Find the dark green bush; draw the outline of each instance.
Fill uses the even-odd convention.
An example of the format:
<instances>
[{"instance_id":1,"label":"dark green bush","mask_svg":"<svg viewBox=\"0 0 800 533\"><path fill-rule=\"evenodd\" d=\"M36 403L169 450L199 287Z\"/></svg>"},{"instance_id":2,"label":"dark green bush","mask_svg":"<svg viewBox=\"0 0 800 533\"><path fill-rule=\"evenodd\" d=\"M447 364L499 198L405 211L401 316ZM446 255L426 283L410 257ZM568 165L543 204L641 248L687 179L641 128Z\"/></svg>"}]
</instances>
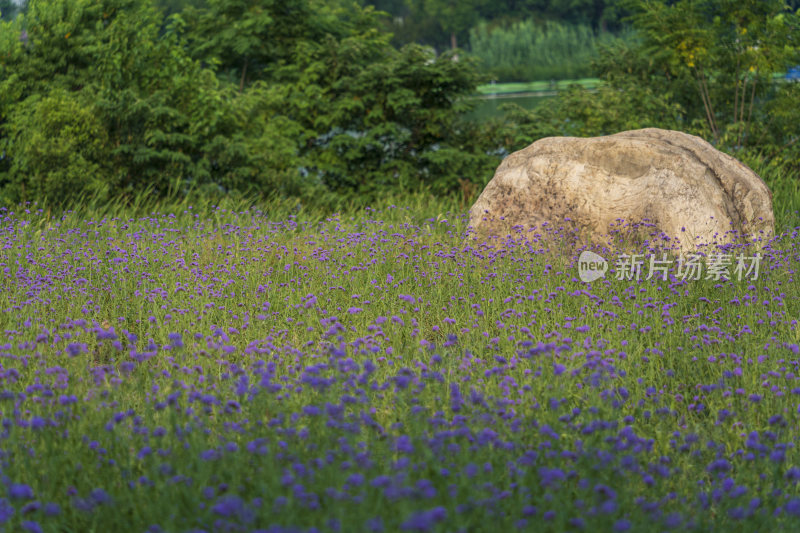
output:
<instances>
[{"instance_id":1,"label":"dark green bush","mask_svg":"<svg viewBox=\"0 0 800 533\"><path fill-rule=\"evenodd\" d=\"M103 199L107 198L114 186L102 176L108 176L109 163L106 158L109 148L107 133L92 102L83 101L81 93L71 93L57 87L46 95L32 95L15 107L9 117L7 130L13 133L5 144L12 156L9 169L5 173L4 194L18 200L33 199L52 202L77 200L81 194L88 194Z\"/></svg>"}]
</instances>

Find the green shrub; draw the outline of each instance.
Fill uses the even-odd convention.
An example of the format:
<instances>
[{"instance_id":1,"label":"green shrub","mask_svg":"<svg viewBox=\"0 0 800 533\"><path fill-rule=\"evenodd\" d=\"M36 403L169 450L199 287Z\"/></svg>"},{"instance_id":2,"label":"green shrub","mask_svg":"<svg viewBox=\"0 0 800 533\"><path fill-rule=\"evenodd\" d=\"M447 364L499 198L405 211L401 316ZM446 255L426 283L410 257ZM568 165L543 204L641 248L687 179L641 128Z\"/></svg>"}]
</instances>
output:
<instances>
[{"instance_id":1,"label":"green shrub","mask_svg":"<svg viewBox=\"0 0 800 533\"><path fill-rule=\"evenodd\" d=\"M644 88L603 85L593 92L578 85L571 85L567 90L562 92L548 105L529 110L513 104L508 106L507 120L499 127L499 134L506 142L510 151L524 147L541 138L555 136L589 137L612 134L622 131L651 127L670 129L681 129L681 107L650 88Z\"/></svg>"},{"instance_id":2,"label":"green shrub","mask_svg":"<svg viewBox=\"0 0 800 533\"><path fill-rule=\"evenodd\" d=\"M800 175L797 170L796 161L767 156L763 151L744 150L731 154L746 164L764 180L773 195L773 211L776 223L776 229L780 231L800 226Z\"/></svg>"},{"instance_id":3,"label":"green shrub","mask_svg":"<svg viewBox=\"0 0 800 533\"><path fill-rule=\"evenodd\" d=\"M105 159L108 149L108 137L103 125L91 103L83 101L78 93L70 93L61 89L55 89L44 97L37 95L30 97L14 108L6 128L11 133L6 144L14 155L4 181L0 183L7 197L13 201L40 200L61 201L73 201L86 194L102 198L108 197L113 185L102 178L107 175L108 163Z\"/></svg>"}]
</instances>

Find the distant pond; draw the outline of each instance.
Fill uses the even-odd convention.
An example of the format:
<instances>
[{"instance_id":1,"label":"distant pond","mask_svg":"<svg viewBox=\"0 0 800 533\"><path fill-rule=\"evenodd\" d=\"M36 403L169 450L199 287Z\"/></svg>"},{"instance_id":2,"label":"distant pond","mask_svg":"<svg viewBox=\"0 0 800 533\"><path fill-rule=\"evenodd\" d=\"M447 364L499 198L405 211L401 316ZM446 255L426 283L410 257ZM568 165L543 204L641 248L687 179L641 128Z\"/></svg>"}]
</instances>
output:
<instances>
[{"instance_id":1,"label":"distant pond","mask_svg":"<svg viewBox=\"0 0 800 533\"><path fill-rule=\"evenodd\" d=\"M503 117L505 113L500 106L513 103L527 109L533 109L552 99L556 95L556 91L543 91L541 92L531 92L507 94L489 95L485 95L473 97L472 101L475 105L473 110L467 114L466 118L477 121L481 121Z\"/></svg>"}]
</instances>

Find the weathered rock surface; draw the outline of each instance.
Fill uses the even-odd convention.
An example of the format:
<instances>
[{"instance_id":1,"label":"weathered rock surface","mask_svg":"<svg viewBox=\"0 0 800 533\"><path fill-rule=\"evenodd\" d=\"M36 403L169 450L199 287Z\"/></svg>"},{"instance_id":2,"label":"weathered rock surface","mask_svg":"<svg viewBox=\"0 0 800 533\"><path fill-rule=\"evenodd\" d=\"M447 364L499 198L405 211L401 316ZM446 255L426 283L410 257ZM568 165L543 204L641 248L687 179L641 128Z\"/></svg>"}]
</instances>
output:
<instances>
[{"instance_id":1,"label":"weathered rock surface","mask_svg":"<svg viewBox=\"0 0 800 533\"><path fill-rule=\"evenodd\" d=\"M774 233L772 194L761 178L747 166L698 137L675 131L650 128L594 138L555 137L542 139L506 158L471 209L468 217L475 238L482 240L540 233L544 222L600 244L608 243L608 235L621 227L620 218L631 225L645 221L645 227L639 226L639 242L645 239L688 252L696 249L696 245L729 242L732 231L766 242ZM667 244L657 237L662 233L673 239Z\"/></svg>"}]
</instances>

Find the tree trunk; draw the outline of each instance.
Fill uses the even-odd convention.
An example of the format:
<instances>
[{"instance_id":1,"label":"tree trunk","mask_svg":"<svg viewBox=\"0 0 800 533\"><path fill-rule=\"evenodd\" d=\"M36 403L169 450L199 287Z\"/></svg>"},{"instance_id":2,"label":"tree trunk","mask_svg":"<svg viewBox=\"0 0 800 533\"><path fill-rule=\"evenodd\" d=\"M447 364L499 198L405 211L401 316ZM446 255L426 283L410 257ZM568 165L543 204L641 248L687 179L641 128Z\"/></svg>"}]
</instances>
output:
<instances>
[{"instance_id":1,"label":"tree trunk","mask_svg":"<svg viewBox=\"0 0 800 533\"><path fill-rule=\"evenodd\" d=\"M711 103L710 96L703 71L699 70L696 74L699 89L704 106L708 123L714 138L714 143L715 145L720 141L713 110Z\"/></svg>"},{"instance_id":2,"label":"tree trunk","mask_svg":"<svg viewBox=\"0 0 800 533\"><path fill-rule=\"evenodd\" d=\"M451 47L454 51L457 47L457 38L455 32L451 32Z\"/></svg>"},{"instance_id":3,"label":"tree trunk","mask_svg":"<svg viewBox=\"0 0 800 533\"><path fill-rule=\"evenodd\" d=\"M246 77L246 73L248 64L248 58L245 58L245 60L242 71L240 83L240 92L242 92L244 87Z\"/></svg>"}]
</instances>

